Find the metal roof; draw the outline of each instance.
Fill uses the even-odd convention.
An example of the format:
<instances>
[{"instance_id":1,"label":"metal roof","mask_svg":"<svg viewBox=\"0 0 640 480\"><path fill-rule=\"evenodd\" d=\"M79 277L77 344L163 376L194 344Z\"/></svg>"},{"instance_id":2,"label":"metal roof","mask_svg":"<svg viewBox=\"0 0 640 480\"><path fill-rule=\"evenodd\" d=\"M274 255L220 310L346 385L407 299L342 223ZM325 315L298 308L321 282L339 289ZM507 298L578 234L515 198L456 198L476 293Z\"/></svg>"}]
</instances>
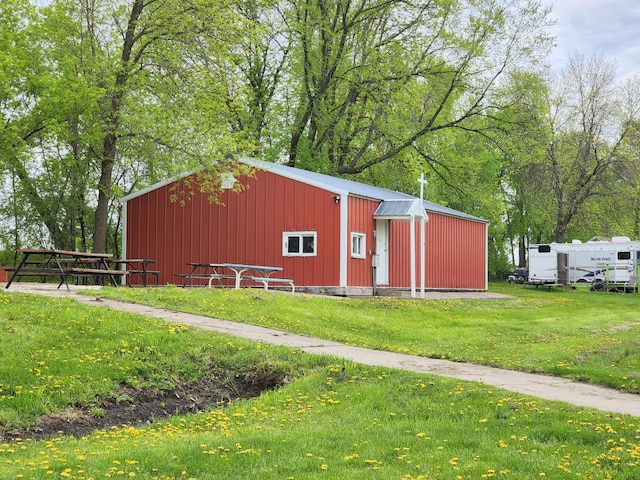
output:
<instances>
[{"instance_id":1,"label":"metal roof","mask_svg":"<svg viewBox=\"0 0 640 480\"><path fill-rule=\"evenodd\" d=\"M420 202L418 198L410 200L386 200L380 203L373 216L378 219L394 219L403 218L407 220L411 220L417 218L428 218L424 208L420 209Z\"/></svg>"},{"instance_id":2,"label":"metal roof","mask_svg":"<svg viewBox=\"0 0 640 480\"><path fill-rule=\"evenodd\" d=\"M418 197L403 193L358 182L328 175L246 157L242 157L237 160L259 169L272 172L279 175L321 188L340 195L353 195L383 202L391 200L419 200ZM423 207L426 211L485 223L489 221L457 210L424 200ZM120 201L122 203L173 182L178 179L171 179L151 186L123 197ZM178 178L184 178L194 172L188 172ZM392 208L390 204L383 208Z\"/></svg>"},{"instance_id":3,"label":"metal roof","mask_svg":"<svg viewBox=\"0 0 640 480\"><path fill-rule=\"evenodd\" d=\"M416 197L411 195L340 178L287 166L248 158L242 158L238 160L261 169L270 171L283 176L301 181L340 194L349 194L380 201L395 200L420 200ZM423 200L423 206L426 211L487 223L484 219L447 207L429 201ZM389 204L386 208L392 208Z\"/></svg>"}]
</instances>

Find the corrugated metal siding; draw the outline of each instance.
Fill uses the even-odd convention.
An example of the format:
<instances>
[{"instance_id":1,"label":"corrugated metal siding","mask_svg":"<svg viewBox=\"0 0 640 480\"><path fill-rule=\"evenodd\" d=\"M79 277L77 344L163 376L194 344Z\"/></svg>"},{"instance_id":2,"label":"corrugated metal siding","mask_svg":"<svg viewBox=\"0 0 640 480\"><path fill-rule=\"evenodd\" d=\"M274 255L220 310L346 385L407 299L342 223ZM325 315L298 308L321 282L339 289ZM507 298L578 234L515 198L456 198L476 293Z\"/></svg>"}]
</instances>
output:
<instances>
[{"instance_id":1,"label":"corrugated metal siding","mask_svg":"<svg viewBox=\"0 0 640 480\"><path fill-rule=\"evenodd\" d=\"M347 262L348 286L364 286L371 287L373 283L372 257L369 252L375 249L374 239L375 221L373 218L373 214L380 202L354 197L349 197L349 206L348 210L349 226L347 234L349 248L347 253L348 257ZM366 234L366 258L352 258L351 253L351 232Z\"/></svg>"},{"instance_id":2,"label":"corrugated metal siding","mask_svg":"<svg viewBox=\"0 0 640 480\"><path fill-rule=\"evenodd\" d=\"M487 276L486 265L486 223L469 221L442 215L433 215L433 229L427 229L427 245L432 245L434 249L427 249L427 278L432 278L439 288L485 289Z\"/></svg>"},{"instance_id":3,"label":"corrugated metal siding","mask_svg":"<svg viewBox=\"0 0 640 480\"><path fill-rule=\"evenodd\" d=\"M410 284L410 226L409 222L401 221L389 221L388 234L388 253L389 257L388 266L389 287L397 287L408 288Z\"/></svg>"},{"instance_id":4,"label":"corrugated metal siding","mask_svg":"<svg viewBox=\"0 0 640 480\"><path fill-rule=\"evenodd\" d=\"M157 259L156 269L161 270L160 284L179 283L180 279L174 274L188 272L187 262L203 262L218 263L231 262L279 266L283 267L282 276L293 279L297 285L339 285L339 259L335 252L339 252L339 209L330 192L259 170L255 178L239 179L249 187L240 194L225 191L220 198L224 206L209 203L205 195L197 193L183 206L169 201L169 186L164 186L127 201L127 257L132 258L142 257ZM317 257L283 257L282 252L282 231L317 231Z\"/></svg>"},{"instance_id":5,"label":"corrugated metal siding","mask_svg":"<svg viewBox=\"0 0 640 480\"><path fill-rule=\"evenodd\" d=\"M429 220L426 225L426 255L425 278L426 288L437 289L465 289L482 290L486 288L486 224L429 212ZM389 245L390 255L389 278L391 287L409 288L411 284L410 269L410 222L391 221L389 228ZM420 224L416 221L416 287L420 288Z\"/></svg>"}]
</instances>

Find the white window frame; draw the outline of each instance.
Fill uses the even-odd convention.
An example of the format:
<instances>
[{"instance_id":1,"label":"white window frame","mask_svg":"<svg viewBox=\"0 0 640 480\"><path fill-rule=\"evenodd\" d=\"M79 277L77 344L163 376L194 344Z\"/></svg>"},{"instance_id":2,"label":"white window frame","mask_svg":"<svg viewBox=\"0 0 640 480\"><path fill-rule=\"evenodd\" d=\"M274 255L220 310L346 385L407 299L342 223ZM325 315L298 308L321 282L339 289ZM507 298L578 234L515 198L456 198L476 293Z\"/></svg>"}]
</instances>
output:
<instances>
[{"instance_id":1,"label":"white window frame","mask_svg":"<svg viewBox=\"0 0 640 480\"><path fill-rule=\"evenodd\" d=\"M282 251L283 256L288 257L299 257L297 256L306 257L317 256L317 231L286 231L288 232L283 232L282 243L283 250ZM297 238L301 249L299 252L289 252L289 238ZM304 241L305 237L313 237L313 252L303 252Z\"/></svg>"},{"instance_id":2,"label":"white window frame","mask_svg":"<svg viewBox=\"0 0 640 480\"><path fill-rule=\"evenodd\" d=\"M362 259L366 258L366 234L358 232L351 232L351 256L354 258L358 258Z\"/></svg>"}]
</instances>

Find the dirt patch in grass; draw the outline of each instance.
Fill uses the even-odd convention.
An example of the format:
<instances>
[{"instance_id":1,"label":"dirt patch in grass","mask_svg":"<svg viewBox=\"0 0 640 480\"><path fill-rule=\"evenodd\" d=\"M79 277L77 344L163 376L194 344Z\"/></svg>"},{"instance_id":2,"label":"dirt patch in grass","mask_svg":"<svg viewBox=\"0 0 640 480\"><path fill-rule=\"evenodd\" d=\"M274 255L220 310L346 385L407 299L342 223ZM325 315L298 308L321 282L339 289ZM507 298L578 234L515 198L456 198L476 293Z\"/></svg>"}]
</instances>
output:
<instances>
[{"instance_id":1,"label":"dirt patch in grass","mask_svg":"<svg viewBox=\"0 0 640 480\"><path fill-rule=\"evenodd\" d=\"M230 371L216 371L214 375L206 375L196 382L177 382L172 390L160 390L155 388L137 389L127 386L121 386L114 395L103 399L89 407L79 408L69 407L63 411L39 419L33 427L28 429L0 430L0 439L4 442L31 439L35 440L65 435L81 437L94 431L115 427L135 425L149 425L155 421L173 416L204 411L214 408L224 408L228 403L236 400L257 397L263 392L285 384L288 380L285 376L272 373L253 371L241 374Z\"/></svg>"}]
</instances>

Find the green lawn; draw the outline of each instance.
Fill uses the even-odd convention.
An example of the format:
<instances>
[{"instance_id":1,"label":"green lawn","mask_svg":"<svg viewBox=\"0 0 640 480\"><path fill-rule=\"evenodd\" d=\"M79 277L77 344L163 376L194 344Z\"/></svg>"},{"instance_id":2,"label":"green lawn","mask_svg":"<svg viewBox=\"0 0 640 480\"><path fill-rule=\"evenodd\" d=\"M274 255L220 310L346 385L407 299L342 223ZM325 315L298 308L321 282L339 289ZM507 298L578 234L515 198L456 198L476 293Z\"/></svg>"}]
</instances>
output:
<instances>
[{"instance_id":1,"label":"green lawn","mask_svg":"<svg viewBox=\"0 0 640 480\"><path fill-rule=\"evenodd\" d=\"M423 301L382 298L355 300L265 293L260 290L185 289L172 287L144 289L103 289L104 296L133 302L166 307L171 309L276 328L290 332L310 335L358 346L403 353L496 366L503 368L556 375L640 394L640 295L599 293L584 290L550 291L505 284L493 284L490 291L512 295L508 299Z\"/></svg>"},{"instance_id":2,"label":"green lawn","mask_svg":"<svg viewBox=\"0 0 640 480\"><path fill-rule=\"evenodd\" d=\"M0 424L7 428L28 424L40 415L69 406L88 405L120 384L169 388L176 379L199 377L222 365L237 371L270 370L289 379L289 384L255 399L236 402L227 407L138 427L113 428L78 439L59 437L41 441L19 441L0 445L0 479L103 478L184 479L469 479L498 478L529 479L637 479L640 468L640 425L635 417L616 415L533 398L471 382L348 363L346 380L338 381L341 360L248 341L172 323L72 302L2 291L0 303ZM342 300L248 291L162 288L154 289L105 289L103 295L128 296L178 309L284 328L358 344L458 359L481 359L515 367L548 355L555 359L543 364L571 363L582 372L598 372L609 361L609 375L630 391L637 388L638 356L638 323L633 314L639 299L631 295L590 295L584 292L541 292L513 287L514 299L464 302L421 302L402 300ZM625 383L619 370L627 372ZM515 361L502 360L513 354Z\"/></svg>"}]
</instances>

